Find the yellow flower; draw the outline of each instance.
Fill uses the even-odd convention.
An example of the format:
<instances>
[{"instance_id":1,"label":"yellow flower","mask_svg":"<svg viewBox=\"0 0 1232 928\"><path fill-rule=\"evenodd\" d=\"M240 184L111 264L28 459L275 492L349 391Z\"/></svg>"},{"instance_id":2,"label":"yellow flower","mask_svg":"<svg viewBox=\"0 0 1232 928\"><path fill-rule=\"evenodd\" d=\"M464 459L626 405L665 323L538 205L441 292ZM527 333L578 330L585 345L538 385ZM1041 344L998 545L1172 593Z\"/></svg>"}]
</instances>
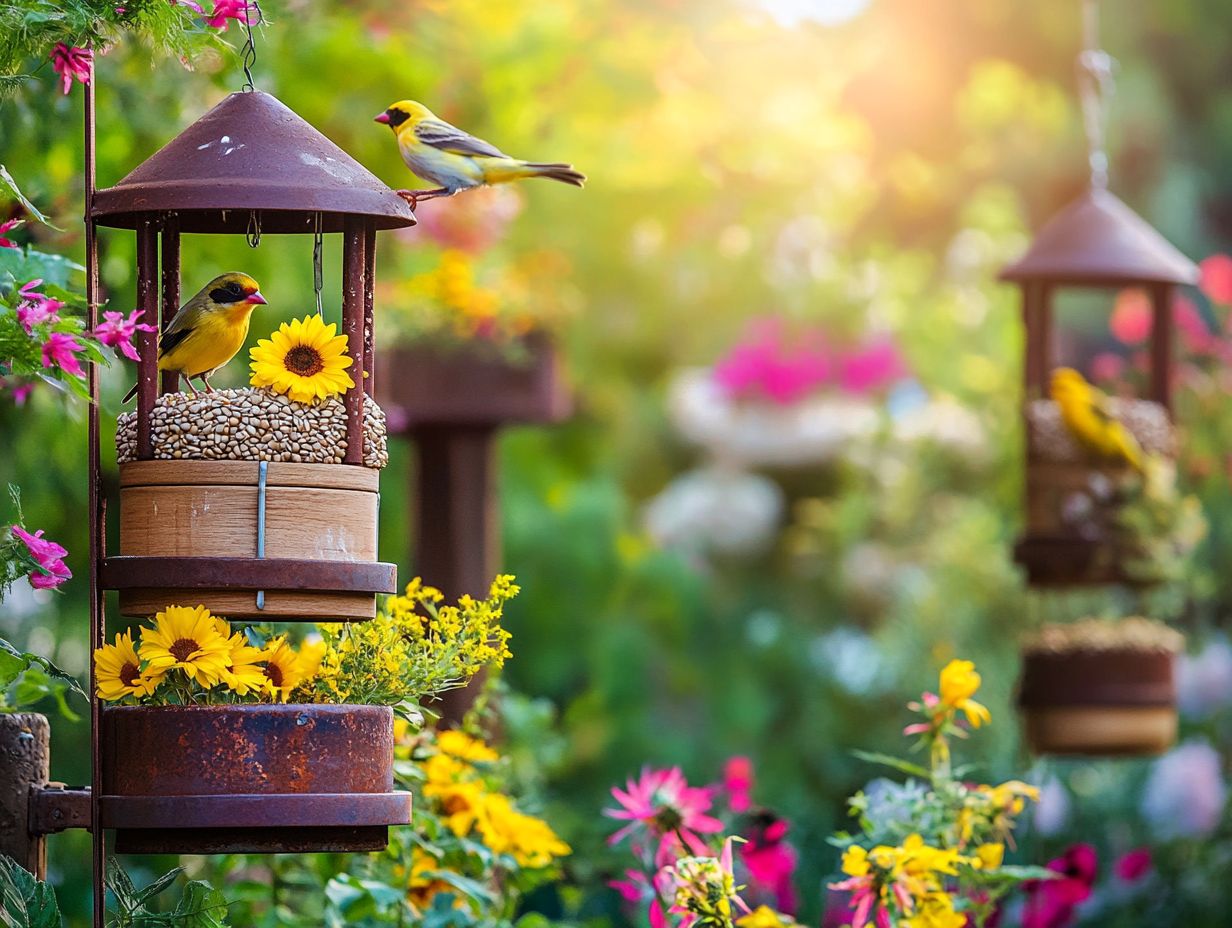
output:
<instances>
[{"instance_id":1,"label":"yellow flower","mask_svg":"<svg viewBox=\"0 0 1232 928\"><path fill-rule=\"evenodd\" d=\"M230 650L229 663L220 676L221 682L240 696L262 692L266 687L267 678L264 667L260 665L265 659L262 649L252 646L243 632L236 632L228 638Z\"/></svg>"},{"instance_id":2,"label":"yellow flower","mask_svg":"<svg viewBox=\"0 0 1232 928\"><path fill-rule=\"evenodd\" d=\"M975 669L974 663L970 661L954 659L943 668L940 675L940 696L943 704L958 710L963 710L972 726L978 728L983 724L991 721L991 714L986 707L970 698L981 686L981 676Z\"/></svg>"},{"instance_id":3,"label":"yellow flower","mask_svg":"<svg viewBox=\"0 0 1232 928\"><path fill-rule=\"evenodd\" d=\"M976 857L975 866L986 870L999 868L1003 863L1005 846L1001 843L987 843L976 847Z\"/></svg>"},{"instance_id":4,"label":"yellow flower","mask_svg":"<svg viewBox=\"0 0 1232 928\"><path fill-rule=\"evenodd\" d=\"M474 781L462 781L451 783L429 783L424 788L424 797L438 800L447 826L457 837L465 837L473 830L484 812L484 793L482 784Z\"/></svg>"},{"instance_id":5,"label":"yellow flower","mask_svg":"<svg viewBox=\"0 0 1232 928\"><path fill-rule=\"evenodd\" d=\"M858 845L851 845L844 853L842 859L842 870L844 874L854 877L861 877L867 875L870 870L869 856L866 849Z\"/></svg>"},{"instance_id":6,"label":"yellow flower","mask_svg":"<svg viewBox=\"0 0 1232 928\"><path fill-rule=\"evenodd\" d=\"M271 696L285 703L293 690L308 677L308 668L304 659L288 644L285 635L270 640L262 653L264 661L265 690Z\"/></svg>"},{"instance_id":7,"label":"yellow flower","mask_svg":"<svg viewBox=\"0 0 1232 928\"><path fill-rule=\"evenodd\" d=\"M460 896L447 881L428 875L440 869L439 862L429 854L415 846L412 850L412 859L410 871L407 875L407 899L416 910L421 912L431 907L433 899L440 891L452 892L455 899L454 906L460 903Z\"/></svg>"},{"instance_id":8,"label":"yellow flower","mask_svg":"<svg viewBox=\"0 0 1232 928\"><path fill-rule=\"evenodd\" d=\"M966 914L955 911L952 897L943 891L932 891L918 897L916 911L902 922L905 928L963 928L967 923Z\"/></svg>"},{"instance_id":9,"label":"yellow flower","mask_svg":"<svg viewBox=\"0 0 1232 928\"><path fill-rule=\"evenodd\" d=\"M483 798L476 825L485 845L496 854L510 854L521 867L540 868L549 866L554 859L571 854L571 848L559 838L547 823L540 819L518 812L506 795L492 792Z\"/></svg>"},{"instance_id":10,"label":"yellow flower","mask_svg":"<svg viewBox=\"0 0 1232 928\"><path fill-rule=\"evenodd\" d=\"M94 652L98 696L105 701L116 701L128 696L147 696L153 693L163 678L163 673L142 673L130 632L116 635L114 645L105 644Z\"/></svg>"},{"instance_id":11,"label":"yellow flower","mask_svg":"<svg viewBox=\"0 0 1232 928\"><path fill-rule=\"evenodd\" d=\"M473 738L458 730L446 730L437 736L437 745L439 752L469 762L491 763L499 760L499 755L482 741Z\"/></svg>"},{"instance_id":12,"label":"yellow flower","mask_svg":"<svg viewBox=\"0 0 1232 928\"><path fill-rule=\"evenodd\" d=\"M1038 801L1040 792L1038 788L1017 780L1010 780L996 787L989 788L989 798L993 805L1008 812L1012 815L1019 815L1025 807L1025 800Z\"/></svg>"},{"instance_id":13,"label":"yellow flower","mask_svg":"<svg viewBox=\"0 0 1232 928\"><path fill-rule=\"evenodd\" d=\"M268 339L262 339L250 351L252 375L249 382L254 386L266 387L295 401L306 403L331 397L355 386L346 369L353 363L347 352L348 344L347 335L336 335L336 325L325 323L319 314L282 324Z\"/></svg>"},{"instance_id":14,"label":"yellow flower","mask_svg":"<svg viewBox=\"0 0 1232 928\"><path fill-rule=\"evenodd\" d=\"M737 928L790 928L796 924L793 918L780 914L764 904L753 911L734 921Z\"/></svg>"},{"instance_id":15,"label":"yellow flower","mask_svg":"<svg viewBox=\"0 0 1232 928\"><path fill-rule=\"evenodd\" d=\"M161 674L177 669L206 689L219 682L230 661L231 649L227 638L222 635L214 618L204 606L189 607L170 606L156 615L154 628L142 628L139 656L148 663L147 673Z\"/></svg>"}]
</instances>

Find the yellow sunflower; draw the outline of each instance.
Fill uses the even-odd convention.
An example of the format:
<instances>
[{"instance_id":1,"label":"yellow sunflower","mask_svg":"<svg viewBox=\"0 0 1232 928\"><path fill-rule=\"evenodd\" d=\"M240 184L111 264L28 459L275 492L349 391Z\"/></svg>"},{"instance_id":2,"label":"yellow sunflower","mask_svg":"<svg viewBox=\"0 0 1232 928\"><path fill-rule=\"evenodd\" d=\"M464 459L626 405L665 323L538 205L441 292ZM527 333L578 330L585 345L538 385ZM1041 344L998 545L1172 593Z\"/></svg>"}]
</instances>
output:
<instances>
[{"instance_id":1,"label":"yellow sunflower","mask_svg":"<svg viewBox=\"0 0 1232 928\"><path fill-rule=\"evenodd\" d=\"M331 397L355 386L346 370L354 360L347 354L348 340L346 335L336 335L336 324L325 324L320 314L283 324L267 339L262 339L250 351L252 375L249 382L254 386L266 387L295 401L306 403Z\"/></svg>"},{"instance_id":2,"label":"yellow sunflower","mask_svg":"<svg viewBox=\"0 0 1232 928\"><path fill-rule=\"evenodd\" d=\"M264 683L266 693L282 702L286 702L292 692L297 686L311 675L311 658L306 659L287 643L285 635L270 640L262 653L265 663L264 672L266 679Z\"/></svg>"},{"instance_id":3,"label":"yellow sunflower","mask_svg":"<svg viewBox=\"0 0 1232 928\"><path fill-rule=\"evenodd\" d=\"M150 696L164 677L164 673L143 673L130 632L115 635L115 645L105 644L94 652L98 696L105 701L116 701L128 696Z\"/></svg>"},{"instance_id":4,"label":"yellow sunflower","mask_svg":"<svg viewBox=\"0 0 1232 928\"><path fill-rule=\"evenodd\" d=\"M493 763L499 760L499 755L482 741L471 737L460 731L451 729L440 733L437 738L437 748L442 753L461 760L471 762L484 762Z\"/></svg>"},{"instance_id":5,"label":"yellow sunflower","mask_svg":"<svg viewBox=\"0 0 1232 928\"><path fill-rule=\"evenodd\" d=\"M155 628L141 628L140 658L148 662L147 673L163 674L176 668L205 688L210 688L219 682L230 661L231 649L228 638L221 634L218 623L204 606L189 607L169 606L155 616Z\"/></svg>"},{"instance_id":6,"label":"yellow sunflower","mask_svg":"<svg viewBox=\"0 0 1232 928\"><path fill-rule=\"evenodd\" d=\"M246 635L241 631L228 636L229 660L226 668L221 675L221 682L241 697L252 693L259 693L265 690L268 678L264 666L265 654L263 650L251 645Z\"/></svg>"}]
</instances>

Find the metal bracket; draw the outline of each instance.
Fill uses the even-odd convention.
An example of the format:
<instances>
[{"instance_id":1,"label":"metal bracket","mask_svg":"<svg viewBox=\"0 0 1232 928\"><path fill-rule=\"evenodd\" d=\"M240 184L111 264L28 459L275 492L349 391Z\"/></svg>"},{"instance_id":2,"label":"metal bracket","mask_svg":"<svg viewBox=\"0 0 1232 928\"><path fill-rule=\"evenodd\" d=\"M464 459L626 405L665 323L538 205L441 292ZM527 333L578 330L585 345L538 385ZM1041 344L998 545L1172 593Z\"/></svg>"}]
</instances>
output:
<instances>
[{"instance_id":1,"label":"metal bracket","mask_svg":"<svg viewBox=\"0 0 1232 928\"><path fill-rule=\"evenodd\" d=\"M45 786L31 786L29 808L29 831L31 835L41 836L58 833L71 828L91 829L91 791L89 787L67 787L62 783L49 783Z\"/></svg>"},{"instance_id":2,"label":"metal bracket","mask_svg":"<svg viewBox=\"0 0 1232 928\"><path fill-rule=\"evenodd\" d=\"M259 461L257 537L256 558L265 559L266 512L268 461ZM259 590L256 594L256 607L258 611L263 611L265 607L265 590Z\"/></svg>"}]
</instances>

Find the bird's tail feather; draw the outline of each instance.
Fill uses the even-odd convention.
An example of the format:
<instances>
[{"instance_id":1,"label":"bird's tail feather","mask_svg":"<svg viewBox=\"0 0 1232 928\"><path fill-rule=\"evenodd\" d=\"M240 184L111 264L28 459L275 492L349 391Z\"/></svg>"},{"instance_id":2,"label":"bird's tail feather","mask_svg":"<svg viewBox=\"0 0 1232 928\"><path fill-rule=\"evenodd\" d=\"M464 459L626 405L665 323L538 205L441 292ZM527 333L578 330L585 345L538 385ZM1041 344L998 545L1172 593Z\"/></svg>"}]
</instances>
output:
<instances>
[{"instance_id":1,"label":"bird's tail feather","mask_svg":"<svg viewBox=\"0 0 1232 928\"><path fill-rule=\"evenodd\" d=\"M583 187L586 180L585 175L573 169L571 165L564 163L542 163L495 159L488 159L484 166L484 179L486 183L499 183L534 177L544 177L579 187Z\"/></svg>"},{"instance_id":2,"label":"bird's tail feather","mask_svg":"<svg viewBox=\"0 0 1232 928\"><path fill-rule=\"evenodd\" d=\"M536 163L528 162L524 166L531 171L532 176L536 176L548 178L579 187L584 187L586 180L586 175L574 169L571 164L561 163Z\"/></svg>"}]
</instances>

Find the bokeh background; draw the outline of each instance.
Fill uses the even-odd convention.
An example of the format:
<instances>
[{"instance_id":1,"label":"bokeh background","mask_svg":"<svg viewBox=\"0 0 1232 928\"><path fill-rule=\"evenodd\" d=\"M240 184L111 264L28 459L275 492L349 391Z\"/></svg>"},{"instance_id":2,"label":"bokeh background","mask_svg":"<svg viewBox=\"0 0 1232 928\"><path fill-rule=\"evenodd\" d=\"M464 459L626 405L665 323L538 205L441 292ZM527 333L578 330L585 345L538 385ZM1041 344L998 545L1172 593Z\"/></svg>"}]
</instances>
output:
<instances>
[{"instance_id":1,"label":"bokeh background","mask_svg":"<svg viewBox=\"0 0 1232 928\"><path fill-rule=\"evenodd\" d=\"M1141 607L1114 594L1044 599L1029 595L1009 553L1022 517L1021 332L1016 294L995 275L1028 244L1030 232L1085 187L1086 155L1073 73L1082 28L1075 0L932 0L561 0L543 3L264 0L256 85L273 93L395 188L410 184L388 132L370 118L394 100L413 96L457 124L525 158L572 161L591 177L585 192L537 182L519 188L519 209L483 260L524 271L519 299L548 307L578 406L568 424L506 432L500 450L505 563L526 591L509 609L515 656L504 679L554 720L553 735L535 734L553 824L577 849L568 876L588 892L540 901L619 919L601 884L619 865L604 849L607 788L645 764L680 763L695 782L713 781L730 755L754 758L758 798L793 822L805 923L816 923L838 854L824 839L846 823L843 799L877 773L850 751L897 749L905 702L954 655L978 661L995 724L969 747L981 780L1025 772L1046 788L1043 808L1020 842L1019 857L1043 863L1077 840L1096 844L1107 875L1086 917L1098 925L1224 925L1232 901L1226 878L1232 846L1226 799L1232 692L1232 651L1222 633L1229 602L1228 377L1221 372L1226 307L1196 289L1184 368L1182 479L1202 498L1212 530L1185 585L1168 602L1192 640L1185 671L1183 748L1163 761L1037 762L1021 746L1011 704L1019 635L1044 616ZM1214 0L1104 4L1103 44L1119 61L1109 140L1113 189L1196 261L1221 250L1232 231L1232 106L1227 49L1232 9ZM848 390L874 424L851 435L837 416L826 452L790 467L748 467L691 440L689 412L678 403L681 372L722 359L758 319L846 344L890 345L896 376ZM75 579L60 596L18 590L4 606L3 635L83 675L87 665L85 409L42 388L22 407L0 402L0 480L22 485L28 522L69 546ZM219 54L188 69L124 44L98 59L99 185L110 185L242 81L236 58ZM62 97L47 65L37 80L0 105L0 160L64 232L34 228L40 247L81 259L81 90ZM234 267L256 275L272 305L253 324L253 339L313 307L310 239L268 237L253 251L241 240L185 239L185 289ZM418 232L381 235L378 316L414 317L405 282L437 266L441 250ZM411 451L400 443L382 480L382 554L409 573L414 543L431 544L433 527L408 524ZM1111 297L1064 314L1068 352L1135 363L1137 348L1110 329ZM76 925L85 923L87 849L80 835L52 839L53 878ZM106 295L118 309L132 305L133 237L105 231L101 264ZM84 725L56 720L53 777L74 783L88 778ZM1150 845L1157 865L1147 884L1119 885L1106 868L1119 852ZM104 378L104 421L115 415L133 372L115 365ZM339 242L326 241L326 314L337 313ZM245 367L237 362L216 383L240 383Z\"/></svg>"}]
</instances>

